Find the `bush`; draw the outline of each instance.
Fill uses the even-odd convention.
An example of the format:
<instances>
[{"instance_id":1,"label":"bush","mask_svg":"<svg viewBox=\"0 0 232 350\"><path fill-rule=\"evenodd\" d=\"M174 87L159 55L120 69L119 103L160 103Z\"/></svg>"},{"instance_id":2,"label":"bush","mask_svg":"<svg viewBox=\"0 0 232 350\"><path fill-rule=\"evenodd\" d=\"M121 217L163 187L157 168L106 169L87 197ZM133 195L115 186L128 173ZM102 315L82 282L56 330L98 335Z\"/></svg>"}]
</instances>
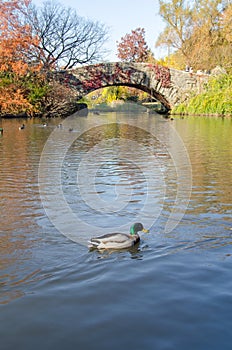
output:
<instances>
[{"instance_id":1,"label":"bush","mask_svg":"<svg viewBox=\"0 0 232 350\"><path fill-rule=\"evenodd\" d=\"M225 74L218 77L211 78L205 88L204 92L193 97L185 104L181 104L173 109L172 113L187 114L213 114L228 115L232 115L232 75Z\"/></svg>"},{"instance_id":2,"label":"bush","mask_svg":"<svg viewBox=\"0 0 232 350\"><path fill-rule=\"evenodd\" d=\"M16 115L22 113L24 113L28 115L32 115L36 113L41 113L43 106L44 100L49 90L48 82L46 84L45 78L40 74L33 73L29 73L24 76L19 76L14 73L5 72L1 72L0 79L0 114L12 114Z\"/></svg>"}]
</instances>

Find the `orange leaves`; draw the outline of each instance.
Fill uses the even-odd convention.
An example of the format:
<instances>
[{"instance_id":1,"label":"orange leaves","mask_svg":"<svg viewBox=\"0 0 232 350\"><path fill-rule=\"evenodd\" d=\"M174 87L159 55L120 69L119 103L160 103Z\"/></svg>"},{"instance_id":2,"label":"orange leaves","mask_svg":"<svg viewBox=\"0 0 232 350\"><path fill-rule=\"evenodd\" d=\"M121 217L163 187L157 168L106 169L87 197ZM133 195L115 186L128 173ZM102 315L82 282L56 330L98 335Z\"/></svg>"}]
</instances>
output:
<instances>
[{"instance_id":1,"label":"orange leaves","mask_svg":"<svg viewBox=\"0 0 232 350\"><path fill-rule=\"evenodd\" d=\"M32 35L32 31L29 25L24 23L23 18L27 11L31 0L12 0L6 1L0 0L0 71L11 71L21 75L24 74L29 67L31 53L32 53L38 43L38 39Z\"/></svg>"},{"instance_id":2,"label":"orange leaves","mask_svg":"<svg viewBox=\"0 0 232 350\"><path fill-rule=\"evenodd\" d=\"M4 114L8 113L12 114L25 113L25 112L29 115L37 111L35 106L32 105L27 97L28 89L24 86L29 79L28 83L31 87L30 78L31 74L40 69L40 64L31 60L33 56L33 51L38 43L38 38L32 34L31 27L27 24L25 19L31 0L0 0L0 114Z\"/></svg>"},{"instance_id":3,"label":"orange leaves","mask_svg":"<svg viewBox=\"0 0 232 350\"><path fill-rule=\"evenodd\" d=\"M27 112L27 114L30 114L34 112L34 108L28 101L24 96L23 92L20 88L16 89L14 88L16 87L11 85L7 87L0 87L0 114L16 114L24 112Z\"/></svg>"},{"instance_id":4,"label":"orange leaves","mask_svg":"<svg viewBox=\"0 0 232 350\"><path fill-rule=\"evenodd\" d=\"M17 75L22 75L26 74L26 73L28 70L28 65L25 63L21 61L17 61L17 63L16 61L12 67L12 71Z\"/></svg>"}]
</instances>

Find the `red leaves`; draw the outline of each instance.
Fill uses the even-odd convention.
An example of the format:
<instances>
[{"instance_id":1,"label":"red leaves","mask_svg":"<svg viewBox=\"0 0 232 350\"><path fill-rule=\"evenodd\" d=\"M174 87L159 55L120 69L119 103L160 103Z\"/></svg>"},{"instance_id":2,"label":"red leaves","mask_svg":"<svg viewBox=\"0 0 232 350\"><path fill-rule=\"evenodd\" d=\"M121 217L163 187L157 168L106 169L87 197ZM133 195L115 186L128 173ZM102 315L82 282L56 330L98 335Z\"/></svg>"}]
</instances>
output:
<instances>
[{"instance_id":1,"label":"red leaves","mask_svg":"<svg viewBox=\"0 0 232 350\"><path fill-rule=\"evenodd\" d=\"M106 67L106 65L102 64L100 64L93 66L86 67L88 79L85 79L82 83L83 89L89 91L101 88L107 86L118 84L130 84L131 82L131 75L133 74L134 70L130 67L127 69L121 67L117 62L114 66L114 69L107 72Z\"/></svg>"},{"instance_id":2,"label":"red leaves","mask_svg":"<svg viewBox=\"0 0 232 350\"><path fill-rule=\"evenodd\" d=\"M89 92L101 88L114 85L126 85L130 86L134 84L134 79L138 73L146 74L141 70L137 69L129 64L118 63L108 65L106 64L101 64L90 66L86 66L84 73L82 71L83 80L79 76L78 82L73 80L73 76L66 74L65 75L64 83L68 86L74 86L81 85L85 92ZM160 82L162 87L169 88L171 84L171 77L169 68L155 64L146 64L141 67L147 67L155 73L155 79Z\"/></svg>"},{"instance_id":3,"label":"red leaves","mask_svg":"<svg viewBox=\"0 0 232 350\"><path fill-rule=\"evenodd\" d=\"M121 43L117 42L118 55L117 55L119 59L123 61L138 62L145 62L148 58L148 48L147 44L145 40L145 29L143 28L138 28L134 30L132 30L131 34L127 34L123 37L121 39Z\"/></svg>"},{"instance_id":4,"label":"red leaves","mask_svg":"<svg viewBox=\"0 0 232 350\"><path fill-rule=\"evenodd\" d=\"M105 78L102 68L101 70L101 65L100 65L93 67L91 66L87 67L87 71L89 76L89 79L88 80L84 80L82 83L83 88L88 91L98 89L102 87L103 80L105 80Z\"/></svg>"},{"instance_id":5,"label":"red leaves","mask_svg":"<svg viewBox=\"0 0 232 350\"><path fill-rule=\"evenodd\" d=\"M170 71L168 67L162 66L155 64L148 64L149 68L155 72L156 80L160 81L161 82L161 86L165 88L169 88L171 83L171 78Z\"/></svg>"}]
</instances>

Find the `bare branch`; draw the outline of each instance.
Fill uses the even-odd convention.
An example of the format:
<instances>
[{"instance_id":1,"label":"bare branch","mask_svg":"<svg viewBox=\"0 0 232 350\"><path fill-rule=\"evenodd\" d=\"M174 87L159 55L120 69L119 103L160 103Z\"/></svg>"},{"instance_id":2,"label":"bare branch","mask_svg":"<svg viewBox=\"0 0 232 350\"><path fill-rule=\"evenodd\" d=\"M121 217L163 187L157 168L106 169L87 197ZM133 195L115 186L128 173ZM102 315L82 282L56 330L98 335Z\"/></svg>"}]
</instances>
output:
<instances>
[{"instance_id":1,"label":"bare branch","mask_svg":"<svg viewBox=\"0 0 232 350\"><path fill-rule=\"evenodd\" d=\"M40 7L31 6L31 10L29 15L30 23L35 33L40 39L39 45L40 55L37 59L42 61L45 67L61 68L62 67L66 69L71 68L79 64L95 62L100 59L105 52L103 45L108 38L108 30L105 25L98 22L94 22L77 15L76 11L73 9L64 7L63 5L53 1L47 1Z\"/></svg>"}]
</instances>

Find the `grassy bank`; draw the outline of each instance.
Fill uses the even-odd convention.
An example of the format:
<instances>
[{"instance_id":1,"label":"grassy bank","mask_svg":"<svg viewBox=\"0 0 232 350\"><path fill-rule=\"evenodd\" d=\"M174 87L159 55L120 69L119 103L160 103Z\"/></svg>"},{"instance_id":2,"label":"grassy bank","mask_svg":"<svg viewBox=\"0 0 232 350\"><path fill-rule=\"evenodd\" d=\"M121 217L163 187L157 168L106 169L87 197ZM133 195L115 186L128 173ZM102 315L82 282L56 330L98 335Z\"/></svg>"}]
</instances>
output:
<instances>
[{"instance_id":1,"label":"grassy bank","mask_svg":"<svg viewBox=\"0 0 232 350\"><path fill-rule=\"evenodd\" d=\"M172 110L172 114L183 114L202 115L220 115L224 116L228 115L232 115L232 75L223 75L211 78L205 88L203 93L193 96L187 103L181 104Z\"/></svg>"}]
</instances>

